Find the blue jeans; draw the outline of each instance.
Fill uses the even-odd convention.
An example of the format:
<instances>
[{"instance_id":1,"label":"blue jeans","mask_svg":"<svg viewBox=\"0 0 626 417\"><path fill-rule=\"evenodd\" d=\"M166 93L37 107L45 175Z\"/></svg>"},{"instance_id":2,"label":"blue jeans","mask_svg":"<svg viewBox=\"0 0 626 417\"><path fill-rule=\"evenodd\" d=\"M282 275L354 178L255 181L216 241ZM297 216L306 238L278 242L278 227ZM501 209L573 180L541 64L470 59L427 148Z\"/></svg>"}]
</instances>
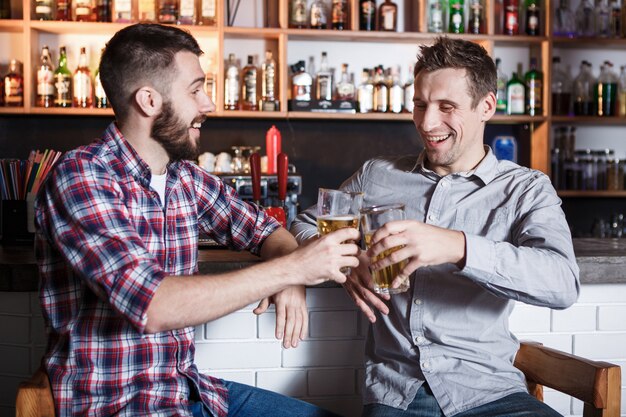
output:
<instances>
[{"instance_id":1,"label":"blue jeans","mask_svg":"<svg viewBox=\"0 0 626 417\"><path fill-rule=\"evenodd\" d=\"M250 386L230 381L224 381L229 394L229 406L228 417L259 417L263 416L282 417L340 417L335 414L303 401L289 397L273 392ZM211 417L211 415L201 402L196 402L192 409L193 417Z\"/></svg>"},{"instance_id":2,"label":"blue jeans","mask_svg":"<svg viewBox=\"0 0 626 417\"><path fill-rule=\"evenodd\" d=\"M520 392L512 394L498 400L455 415L454 417L562 417L561 415L529 394ZM405 411L400 409L380 404L369 404L364 406L362 417L445 417L427 384L424 384L418 391L415 398Z\"/></svg>"}]
</instances>

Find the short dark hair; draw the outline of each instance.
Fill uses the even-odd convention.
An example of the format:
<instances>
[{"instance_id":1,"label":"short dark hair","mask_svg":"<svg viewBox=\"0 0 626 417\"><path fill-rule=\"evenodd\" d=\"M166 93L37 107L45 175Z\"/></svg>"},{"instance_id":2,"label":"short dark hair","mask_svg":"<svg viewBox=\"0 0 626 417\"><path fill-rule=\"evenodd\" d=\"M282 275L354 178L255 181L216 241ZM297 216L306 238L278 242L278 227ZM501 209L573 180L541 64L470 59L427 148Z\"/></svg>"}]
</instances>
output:
<instances>
[{"instance_id":1,"label":"short dark hair","mask_svg":"<svg viewBox=\"0 0 626 417\"><path fill-rule=\"evenodd\" d=\"M452 39L442 36L437 38L432 46L424 45L420 47L420 54L414 69L414 76L423 71L430 72L446 68L465 69L468 79L468 91L472 99L472 108L476 107L482 98L490 92L496 93L497 89L496 82L497 78L496 69L494 62L485 49L480 45L473 42L459 39Z\"/></svg>"},{"instance_id":2,"label":"short dark hair","mask_svg":"<svg viewBox=\"0 0 626 417\"><path fill-rule=\"evenodd\" d=\"M199 56L203 53L194 37L189 33L177 27L154 24L141 23L125 27L117 32L107 43L101 58L99 69L100 78L105 92L118 120L124 119L131 105L134 94L141 86L147 84L151 85L164 95L167 91L166 89L174 77L175 54L182 51L189 51Z\"/></svg>"}]
</instances>

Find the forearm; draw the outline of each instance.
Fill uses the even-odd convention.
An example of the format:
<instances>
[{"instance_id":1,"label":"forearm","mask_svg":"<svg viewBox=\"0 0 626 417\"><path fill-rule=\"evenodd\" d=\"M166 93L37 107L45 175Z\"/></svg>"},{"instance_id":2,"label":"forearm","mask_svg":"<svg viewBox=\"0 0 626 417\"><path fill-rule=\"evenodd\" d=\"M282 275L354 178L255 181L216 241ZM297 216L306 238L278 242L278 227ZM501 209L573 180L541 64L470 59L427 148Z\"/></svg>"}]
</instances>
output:
<instances>
[{"instance_id":1,"label":"forearm","mask_svg":"<svg viewBox=\"0 0 626 417\"><path fill-rule=\"evenodd\" d=\"M279 228L274 231L264 242L261 248L260 255L262 259L267 260L282 256L292 252L298 247L298 244L292 235L284 228Z\"/></svg>"}]
</instances>

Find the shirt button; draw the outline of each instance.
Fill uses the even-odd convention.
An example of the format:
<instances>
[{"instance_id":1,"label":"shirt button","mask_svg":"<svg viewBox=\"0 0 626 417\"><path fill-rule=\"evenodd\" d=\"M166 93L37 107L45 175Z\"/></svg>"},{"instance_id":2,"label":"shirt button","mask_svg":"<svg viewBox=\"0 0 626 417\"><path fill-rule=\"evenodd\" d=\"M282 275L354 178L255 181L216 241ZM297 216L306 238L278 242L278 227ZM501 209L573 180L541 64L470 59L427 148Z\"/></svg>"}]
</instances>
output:
<instances>
[{"instance_id":1,"label":"shirt button","mask_svg":"<svg viewBox=\"0 0 626 417\"><path fill-rule=\"evenodd\" d=\"M422 300L417 298L414 300L414 304L416 305L420 305L422 304Z\"/></svg>"},{"instance_id":2,"label":"shirt button","mask_svg":"<svg viewBox=\"0 0 626 417\"><path fill-rule=\"evenodd\" d=\"M442 181L440 182L442 187L444 188L448 186L448 183L446 181Z\"/></svg>"},{"instance_id":3,"label":"shirt button","mask_svg":"<svg viewBox=\"0 0 626 417\"><path fill-rule=\"evenodd\" d=\"M429 220L432 221L436 221L437 219L437 217L435 215L431 214L429 214L428 217Z\"/></svg>"},{"instance_id":4,"label":"shirt button","mask_svg":"<svg viewBox=\"0 0 626 417\"><path fill-rule=\"evenodd\" d=\"M423 361L422 364L422 368L427 371L430 369L430 365L429 361Z\"/></svg>"},{"instance_id":5,"label":"shirt button","mask_svg":"<svg viewBox=\"0 0 626 417\"><path fill-rule=\"evenodd\" d=\"M183 401L185 398L183 394L180 394L179 396L179 400Z\"/></svg>"},{"instance_id":6,"label":"shirt button","mask_svg":"<svg viewBox=\"0 0 626 417\"><path fill-rule=\"evenodd\" d=\"M415 339L416 344L420 345L425 343L424 342L426 341L425 337L421 336L417 336Z\"/></svg>"}]
</instances>

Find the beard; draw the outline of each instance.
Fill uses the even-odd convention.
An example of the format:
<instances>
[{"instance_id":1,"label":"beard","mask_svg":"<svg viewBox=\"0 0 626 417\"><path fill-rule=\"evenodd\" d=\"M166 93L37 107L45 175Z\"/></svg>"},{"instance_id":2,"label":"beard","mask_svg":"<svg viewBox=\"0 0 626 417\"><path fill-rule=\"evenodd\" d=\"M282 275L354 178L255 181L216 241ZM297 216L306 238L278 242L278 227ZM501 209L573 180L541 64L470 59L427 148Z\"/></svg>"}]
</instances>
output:
<instances>
[{"instance_id":1,"label":"beard","mask_svg":"<svg viewBox=\"0 0 626 417\"><path fill-rule=\"evenodd\" d=\"M192 140L189 134L189 128L195 123L201 123L206 120L206 116L202 115L195 118L190 124L186 124L174 111L173 107L170 101L163 101L163 107L162 111L155 119L151 129L151 135L164 149L168 155L171 161L190 160L194 160L198 158L199 154L199 145L198 140Z\"/></svg>"}]
</instances>

